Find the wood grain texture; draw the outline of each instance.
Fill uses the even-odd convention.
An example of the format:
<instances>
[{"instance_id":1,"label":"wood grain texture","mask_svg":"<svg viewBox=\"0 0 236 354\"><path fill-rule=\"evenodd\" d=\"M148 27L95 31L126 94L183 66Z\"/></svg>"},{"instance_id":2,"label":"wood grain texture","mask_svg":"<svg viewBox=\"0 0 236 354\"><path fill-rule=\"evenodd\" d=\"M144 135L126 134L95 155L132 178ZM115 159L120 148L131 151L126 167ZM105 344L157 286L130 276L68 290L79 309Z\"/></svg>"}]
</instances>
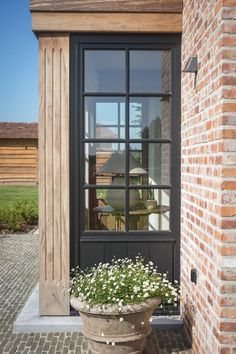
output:
<instances>
[{"instance_id":1,"label":"wood grain texture","mask_svg":"<svg viewBox=\"0 0 236 354\"><path fill-rule=\"evenodd\" d=\"M69 298L67 289L69 285L69 35L39 36L39 111L40 115L39 128L39 196L40 260L40 315L69 315Z\"/></svg>"},{"instance_id":2,"label":"wood grain texture","mask_svg":"<svg viewBox=\"0 0 236 354\"><path fill-rule=\"evenodd\" d=\"M133 12L171 12L178 13L182 12L182 0L55 0L30 0L30 11L47 11L78 12Z\"/></svg>"},{"instance_id":3,"label":"wood grain texture","mask_svg":"<svg viewBox=\"0 0 236 354\"><path fill-rule=\"evenodd\" d=\"M0 142L0 183L8 184L8 182L12 184L16 183L19 184L19 183L24 184L25 182L29 182L35 184L37 183L37 146L38 144L37 139L26 140L22 139L2 139Z\"/></svg>"},{"instance_id":4,"label":"wood grain texture","mask_svg":"<svg viewBox=\"0 0 236 354\"><path fill-rule=\"evenodd\" d=\"M8 165L13 166L11 165L15 166L15 164L25 165L29 165L34 167L36 166L36 162L34 158L25 158L22 156L21 156L18 158L8 158L8 156L0 154L0 167L3 163L3 165Z\"/></svg>"},{"instance_id":5,"label":"wood grain texture","mask_svg":"<svg viewBox=\"0 0 236 354\"><path fill-rule=\"evenodd\" d=\"M123 33L127 32L152 33L182 33L182 14L176 14L140 13L60 13L52 13L36 12L32 14L32 27L33 31L54 32L59 32L63 31L68 32L106 32L110 33L115 32Z\"/></svg>"}]
</instances>

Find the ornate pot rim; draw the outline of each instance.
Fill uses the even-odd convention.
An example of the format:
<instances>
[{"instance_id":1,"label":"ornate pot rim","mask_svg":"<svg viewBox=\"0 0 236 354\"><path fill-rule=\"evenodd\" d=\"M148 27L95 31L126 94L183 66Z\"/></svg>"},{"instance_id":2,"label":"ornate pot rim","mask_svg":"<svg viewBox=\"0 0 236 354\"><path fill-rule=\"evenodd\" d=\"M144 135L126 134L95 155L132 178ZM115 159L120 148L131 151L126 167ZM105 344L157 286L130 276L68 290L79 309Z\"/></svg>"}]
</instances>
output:
<instances>
[{"instance_id":1,"label":"ornate pot rim","mask_svg":"<svg viewBox=\"0 0 236 354\"><path fill-rule=\"evenodd\" d=\"M137 304L122 305L118 310L118 305L111 305L107 304L103 305L94 305L88 309L87 305L89 305L85 302L80 301L79 298L78 298L71 296L70 301L71 306L76 310L80 312L97 315L101 314L102 315L122 315L129 314L146 311L147 310L151 308L154 310L161 302L161 300L157 298L152 298L148 299L144 302Z\"/></svg>"}]
</instances>

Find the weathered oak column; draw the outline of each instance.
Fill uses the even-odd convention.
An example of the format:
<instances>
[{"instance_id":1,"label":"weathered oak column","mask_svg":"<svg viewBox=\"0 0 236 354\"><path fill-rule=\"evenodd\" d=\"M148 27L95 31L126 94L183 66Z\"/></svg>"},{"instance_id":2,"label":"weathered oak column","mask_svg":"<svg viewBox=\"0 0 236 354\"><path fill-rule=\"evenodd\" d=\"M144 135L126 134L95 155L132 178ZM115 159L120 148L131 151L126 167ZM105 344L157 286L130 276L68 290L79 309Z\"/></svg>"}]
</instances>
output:
<instances>
[{"instance_id":1,"label":"weathered oak column","mask_svg":"<svg viewBox=\"0 0 236 354\"><path fill-rule=\"evenodd\" d=\"M69 315L68 285L69 279L69 35L65 34L44 34L39 36L39 207L40 251L40 315Z\"/></svg>"}]
</instances>

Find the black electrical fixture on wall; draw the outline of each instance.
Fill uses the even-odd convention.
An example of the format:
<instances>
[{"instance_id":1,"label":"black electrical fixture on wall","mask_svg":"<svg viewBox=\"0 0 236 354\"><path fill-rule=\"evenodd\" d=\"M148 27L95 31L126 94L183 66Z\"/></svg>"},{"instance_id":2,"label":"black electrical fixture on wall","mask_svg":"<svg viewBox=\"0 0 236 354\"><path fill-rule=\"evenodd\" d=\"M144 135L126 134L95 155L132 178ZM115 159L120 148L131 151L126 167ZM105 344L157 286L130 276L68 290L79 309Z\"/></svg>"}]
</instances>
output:
<instances>
[{"instance_id":1,"label":"black electrical fixture on wall","mask_svg":"<svg viewBox=\"0 0 236 354\"><path fill-rule=\"evenodd\" d=\"M190 57L187 62L183 70L183 72L189 73L193 73L195 74L194 81L194 88L196 85L196 78L198 70L198 61L197 56L193 56L195 57Z\"/></svg>"},{"instance_id":2,"label":"black electrical fixture on wall","mask_svg":"<svg viewBox=\"0 0 236 354\"><path fill-rule=\"evenodd\" d=\"M197 283L197 270L193 268L192 270L191 268L191 282L195 283L196 285Z\"/></svg>"}]
</instances>

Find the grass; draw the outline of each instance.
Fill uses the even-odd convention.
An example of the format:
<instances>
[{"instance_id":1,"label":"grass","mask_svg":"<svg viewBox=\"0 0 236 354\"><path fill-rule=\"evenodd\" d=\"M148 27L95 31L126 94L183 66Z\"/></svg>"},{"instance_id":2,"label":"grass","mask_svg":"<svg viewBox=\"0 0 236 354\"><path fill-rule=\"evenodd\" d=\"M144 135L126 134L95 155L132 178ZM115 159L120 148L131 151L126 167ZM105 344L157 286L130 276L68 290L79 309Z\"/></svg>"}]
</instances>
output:
<instances>
[{"instance_id":1,"label":"grass","mask_svg":"<svg viewBox=\"0 0 236 354\"><path fill-rule=\"evenodd\" d=\"M0 208L10 207L14 204L18 202L33 202L38 203L38 187L36 186L0 186Z\"/></svg>"},{"instance_id":2,"label":"grass","mask_svg":"<svg viewBox=\"0 0 236 354\"><path fill-rule=\"evenodd\" d=\"M0 233L13 232L26 232L36 226L38 222L38 190L36 186L0 186Z\"/></svg>"}]
</instances>

